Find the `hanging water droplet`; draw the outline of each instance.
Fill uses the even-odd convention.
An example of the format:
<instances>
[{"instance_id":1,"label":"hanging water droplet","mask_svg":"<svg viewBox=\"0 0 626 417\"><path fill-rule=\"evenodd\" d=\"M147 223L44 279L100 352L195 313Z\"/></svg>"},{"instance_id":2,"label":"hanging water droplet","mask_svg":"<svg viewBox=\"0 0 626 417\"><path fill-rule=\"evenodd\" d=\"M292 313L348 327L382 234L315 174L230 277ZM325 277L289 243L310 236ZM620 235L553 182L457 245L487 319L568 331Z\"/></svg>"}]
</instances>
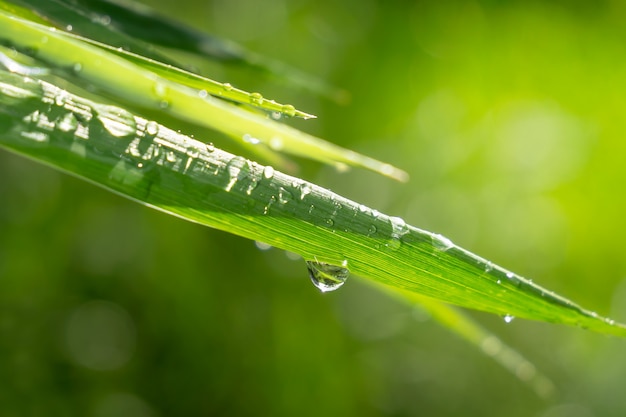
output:
<instances>
[{"instance_id":1,"label":"hanging water droplet","mask_svg":"<svg viewBox=\"0 0 626 417\"><path fill-rule=\"evenodd\" d=\"M341 266L313 261L306 261L309 276L314 285L321 291L324 292L334 291L343 285L349 276L349 271L347 268L347 261L342 262Z\"/></svg>"},{"instance_id":2,"label":"hanging water droplet","mask_svg":"<svg viewBox=\"0 0 626 417\"><path fill-rule=\"evenodd\" d=\"M278 111L274 111L270 113L270 115L271 119L276 120L280 120L282 118L283 114L280 112Z\"/></svg>"},{"instance_id":3,"label":"hanging water droplet","mask_svg":"<svg viewBox=\"0 0 626 417\"><path fill-rule=\"evenodd\" d=\"M73 30L73 26L70 24L69 23L66 27L66 30L70 32Z\"/></svg>"},{"instance_id":4,"label":"hanging water droplet","mask_svg":"<svg viewBox=\"0 0 626 417\"><path fill-rule=\"evenodd\" d=\"M492 271L493 269L493 263L489 261L485 264L484 269L484 271L488 273Z\"/></svg>"},{"instance_id":5,"label":"hanging water droplet","mask_svg":"<svg viewBox=\"0 0 626 417\"><path fill-rule=\"evenodd\" d=\"M224 83L222 86L223 90L227 91L231 91L233 88L233 86L229 83Z\"/></svg>"},{"instance_id":6,"label":"hanging water droplet","mask_svg":"<svg viewBox=\"0 0 626 417\"><path fill-rule=\"evenodd\" d=\"M262 251L267 251L271 249L272 247L272 245L259 241L255 241L254 243L257 248Z\"/></svg>"},{"instance_id":7,"label":"hanging water droplet","mask_svg":"<svg viewBox=\"0 0 626 417\"><path fill-rule=\"evenodd\" d=\"M159 130L159 126L157 122L153 121L149 121L146 125L145 130L146 134L150 136L155 136L157 135Z\"/></svg>"},{"instance_id":8,"label":"hanging water droplet","mask_svg":"<svg viewBox=\"0 0 626 417\"><path fill-rule=\"evenodd\" d=\"M512 322L515 318L513 315L510 315L508 314L503 316L503 319L507 324Z\"/></svg>"},{"instance_id":9,"label":"hanging water droplet","mask_svg":"<svg viewBox=\"0 0 626 417\"><path fill-rule=\"evenodd\" d=\"M432 237L432 243L435 248L443 252L447 251L448 250L454 246L453 242L449 239L439 234L433 234Z\"/></svg>"},{"instance_id":10,"label":"hanging water droplet","mask_svg":"<svg viewBox=\"0 0 626 417\"><path fill-rule=\"evenodd\" d=\"M274 175L274 168L270 166L265 166L264 170L263 171L263 176L267 179L271 179Z\"/></svg>"},{"instance_id":11,"label":"hanging water droplet","mask_svg":"<svg viewBox=\"0 0 626 417\"><path fill-rule=\"evenodd\" d=\"M204 90L199 90L198 92L198 96L201 98L206 98L208 95L207 91L203 89Z\"/></svg>"}]
</instances>

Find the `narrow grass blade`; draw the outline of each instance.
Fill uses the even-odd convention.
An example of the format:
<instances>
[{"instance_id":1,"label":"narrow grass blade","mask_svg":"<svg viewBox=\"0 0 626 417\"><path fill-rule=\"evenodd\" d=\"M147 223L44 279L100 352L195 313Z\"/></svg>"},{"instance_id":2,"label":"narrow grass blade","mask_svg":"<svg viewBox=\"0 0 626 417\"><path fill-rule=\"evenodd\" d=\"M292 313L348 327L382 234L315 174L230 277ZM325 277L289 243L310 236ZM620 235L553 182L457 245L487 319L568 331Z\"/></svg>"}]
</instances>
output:
<instances>
[{"instance_id":1,"label":"narrow grass blade","mask_svg":"<svg viewBox=\"0 0 626 417\"><path fill-rule=\"evenodd\" d=\"M46 82L2 71L0 75L0 145L41 162L51 165L142 203L185 219L272 245L301 255L305 259L345 267L355 274L386 285L448 303L498 314L584 327L602 333L626 337L626 327L609 320L455 245L449 240L406 224L402 219L385 215L315 185L197 141L118 107L96 103L68 93Z\"/></svg>"},{"instance_id":2,"label":"narrow grass blade","mask_svg":"<svg viewBox=\"0 0 626 417\"><path fill-rule=\"evenodd\" d=\"M17 0L62 27L72 26L75 33L115 47L123 47L135 53L161 62L180 67L177 63L161 51L156 51L152 45L183 51L224 63L248 67L256 71L279 78L293 85L341 102L345 97L346 93L329 85L316 77L301 72L284 64L270 60L249 51L239 45L199 31L159 14L146 5L131 1L119 2L92 0L78 2L65 0L49 0L45 2L29 0Z\"/></svg>"},{"instance_id":3,"label":"narrow grass blade","mask_svg":"<svg viewBox=\"0 0 626 417\"><path fill-rule=\"evenodd\" d=\"M365 168L404 182L409 178L405 172L388 164L343 148L295 129L291 127L246 111L146 70L128 61L87 43L78 41L59 31L0 12L0 24L3 28L0 39L21 51L31 52L34 57L56 68L67 68L69 80L83 81L115 97L117 101L129 106L145 108L168 113L175 117L237 137L249 136L270 146L273 150L313 159L343 167L350 165ZM251 95L252 101L262 103L265 99L259 95Z\"/></svg>"},{"instance_id":4,"label":"narrow grass blade","mask_svg":"<svg viewBox=\"0 0 626 417\"><path fill-rule=\"evenodd\" d=\"M404 298L415 301L419 306L425 310L438 322L471 344L498 363L535 392L540 398L549 398L555 393L555 387L552 381L537 370L533 364L514 349L507 345L499 338L462 312L450 306L416 294L404 292Z\"/></svg>"},{"instance_id":5,"label":"narrow grass blade","mask_svg":"<svg viewBox=\"0 0 626 417\"><path fill-rule=\"evenodd\" d=\"M79 41L91 44L130 61L147 70L153 72L159 76L217 97L259 108L276 118L281 115L306 119L316 118L315 116L296 109L292 105L278 103L273 100L258 100L258 93L251 93L234 87L228 83L222 83L183 69L183 66L161 53L155 51L153 47L116 30L110 23L104 25L108 20L103 21L101 15L92 16L88 10L81 8L76 3L68 3L61 0L51 0L47 2L34 2L14 0L20 7L13 5L10 11L18 16L43 24L53 23L58 30L64 31L71 27L66 33L67 36ZM6 3L0 1L0 8L9 11Z\"/></svg>"}]
</instances>

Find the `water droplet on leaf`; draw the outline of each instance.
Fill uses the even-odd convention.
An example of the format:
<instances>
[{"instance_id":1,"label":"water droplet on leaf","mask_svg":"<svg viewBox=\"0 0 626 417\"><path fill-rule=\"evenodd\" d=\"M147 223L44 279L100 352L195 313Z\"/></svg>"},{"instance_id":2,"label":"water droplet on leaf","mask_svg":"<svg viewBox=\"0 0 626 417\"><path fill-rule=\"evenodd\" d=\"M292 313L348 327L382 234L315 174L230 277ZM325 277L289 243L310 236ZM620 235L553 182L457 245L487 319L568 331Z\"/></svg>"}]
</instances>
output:
<instances>
[{"instance_id":1,"label":"water droplet on leaf","mask_svg":"<svg viewBox=\"0 0 626 417\"><path fill-rule=\"evenodd\" d=\"M432 243L435 248L443 252L445 252L446 251L454 246L453 242L449 239L439 234L435 234L433 235L432 236Z\"/></svg>"},{"instance_id":2,"label":"water droplet on leaf","mask_svg":"<svg viewBox=\"0 0 626 417\"><path fill-rule=\"evenodd\" d=\"M283 105L281 110L283 114L284 114L291 117L295 116L296 110L294 106L289 104L285 104L287 105Z\"/></svg>"},{"instance_id":3,"label":"water droplet on leaf","mask_svg":"<svg viewBox=\"0 0 626 417\"><path fill-rule=\"evenodd\" d=\"M257 92L255 92L250 94L250 102L253 104L257 105L261 105L262 104L264 100L263 96L259 93Z\"/></svg>"},{"instance_id":4,"label":"water droplet on leaf","mask_svg":"<svg viewBox=\"0 0 626 417\"><path fill-rule=\"evenodd\" d=\"M267 179L271 179L274 175L274 171L273 167L269 166L266 166L263 171L263 176Z\"/></svg>"},{"instance_id":5,"label":"water droplet on leaf","mask_svg":"<svg viewBox=\"0 0 626 417\"><path fill-rule=\"evenodd\" d=\"M146 124L145 131L149 136L155 136L158 134L159 128L159 124L154 121L150 121Z\"/></svg>"},{"instance_id":6,"label":"water droplet on leaf","mask_svg":"<svg viewBox=\"0 0 626 417\"><path fill-rule=\"evenodd\" d=\"M511 315L508 314L503 316L503 319L507 324L512 322L513 321L515 317Z\"/></svg>"},{"instance_id":7,"label":"water droplet on leaf","mask_svg":"<svg viewBox=\"0 0 626 417\"><path fill-rule=\"evenodd\" d=\"M249 168L248 161L244 158L239 156L235 156L228 162L227 166L227 170L229 177L229 181L225 187L225 191L230 192L235 184L243 175L247 175ZM242 171L246 171L243 174Z\"/></svg>"},{"instance_id":8,"label":"water droplet on leaf","mask_svg":"<svg viewBox=\"0 0 626 417\"><path fill-rule=\"evenodd\" d=\"M402 218L398 217L390 217L390 221L392 228L391 234L391 238L386 245L389 249L395 250L399 249L401 245L401 238L409 232L409 230L405 222Z\"/></svg>"},{"instance_id":9,"label":"water droplet on leaf","mask_svg":"<svg viewBox=\"0 0 626 417\"><path fill-rule=\"evenodd\" d=\"M349 276L349 271L346 267L348 262L344 261L341 266L313 261L307 261L306 263L308 270L309 276L314 285L321 291L324 292L334 291L343 285Z\"/></svg>"},{"instance_id":10,"label":"water droplet on leaf","mask_svg":"<svg viewBox=\"0 0 626 417\"><path fill-rule=\"evenodd\" d=\"M254 137L249 134L244 134L243 137L243 141L250 144L255 145L256 145L260 143L260 141L259 139Z\"/></svg>"}]
</instances>

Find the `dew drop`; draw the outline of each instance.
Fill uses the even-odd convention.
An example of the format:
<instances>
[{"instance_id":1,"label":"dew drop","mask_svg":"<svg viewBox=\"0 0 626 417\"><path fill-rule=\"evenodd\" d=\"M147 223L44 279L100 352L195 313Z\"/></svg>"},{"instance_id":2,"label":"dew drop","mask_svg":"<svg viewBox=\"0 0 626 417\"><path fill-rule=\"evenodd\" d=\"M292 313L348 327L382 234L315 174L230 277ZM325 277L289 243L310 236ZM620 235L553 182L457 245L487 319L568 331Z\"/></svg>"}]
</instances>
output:
<instances>
[{"instance_id":1,"label":"dew drop","mask_svg":"<svg viewBox=\"0 0 626 417\"><path fill-rule=\"evenodd\" d=\"M276 200L276 198L275 196L271 196L269 200L267 205L264 207L264 211L263 214L266 215L268 214L270 210L272 205L275 204Z\"/></svg>"},{"instance_id":2,"label":"dew drop","mask_svg":"<svg viewBox=\"0 0 626 417\"><path fill-rule=\"evenodd\" d=\"M278 200L280 204L286 204L294 199L292 195L289 191L282 187L280 187L278 196Z\"/></svg>"},{"instance_id":3,"label":"dew drop","mask_svg":"<svg viewBox=\"0 0 626 417\"><path fill-rule=\"evenodd\" d=\"M149 136L155 136L157 135L159 130L159 126L157 122L153 121L150 121L146 124L145 131Z\"/></svg>"},{"instance_id":4,"label":"dew drop","mask_svg":"<svg viewBox=\"0 0 626 417\"><path fill-rule=\"evenodd\" d=\"M310 194L312 190L310 185L306 183L303 183L298 187L300 192L300 200L302 200L304 199L306 195Z\"/></svg>"},{"instance_id":5,"label":"dew drop","mask_svg":"<svg viewBox=\"0 0 626 417\"><path fill-rule=\"evenodd\" d=\"M493 270L493 263L489 261L489 262L486 263L484 267L485 272L489 273L490 272Z\"/></svg>"},{"instance_id":6,"label":"dew drop","mask_svg":"<svg viewBox=\"0 0 626 417\"><path fill-rule=\"evenodd\" d=\"M270 148L276 151L279 151L283 149L284 145L282 138L278 137L272 137L270 140L269 144Z\"/></svg>"},{"instance_id":7,"label":"dew drop","mask_svg":"<svg viewBox=\"0 0 626 417\"><path fill-rule=\"evenodd\" d=\"M225 187L225 191L230 192L234 185L240 178L242 174L242 170L249 171L248 161L244 158L239 156L235 156L229 161L227 165L227 170L229 177L229 181Z\"/></svg>"},{"instance_id":8,"label":"dew drop","mask_svg":"<svg viewBox=\"0 0 626 417\"><path fill-rule=\"evenodd\" d=\"M215 147L213 143L207 143L205 146L207 152L211 153L214 152L215 148Z\"/></svg>"},{"instance_id":9,"label":"dew drop","mask_svg":"<svg viewBox=\"0 0 626 417\"><path fill-rule=\"evenodd\" d=\"M166 85L160 82L156 82L153 87L154 93L155 93L157 97L161 98L165 97L166 93L167 93L167 89Z\"/></svg>"},{"instance_id":10,"label":"dew drop","mask_svg":"<svg viewBox=\"0 0 626 417\"><path fill-rule=\"evenodd\" d=\"M226 91L230 91L234 88L233 87L230 83L224 83L222 86L222 88Z\"/></svg>"},{"instance_id":11,"label":"dew drop","mask_svg":"<svg viewBox=\"0 0 626 417\"><path fill-rule=\"evenodd\" d=\"M276 120L280 120L282 118L283 114L280 112L278 111L274 111L270 113L270 115L271 119Z\"/></svg>"},{"instance_id":12,"label":"dew drop","mask_svg":"<svg viewBox=\"0 0 626 417\"><path fill-rule=\"evenodd\" d=\"M206 98L208 95L207 91L203 89L204 90L199 90L198 92L198 96L201 98Z\"/></svg>"},{"instance_id":13,"label":"dew drop","mask_svg":"<svg viewBox=\"0 0 626 417\"><path fill-rule=\"evenodd\" d=\"M83 67L81 63L77 62L78 63L74 63L72 67L72 71L76 74L80 73L81 72Z\"/></svg>"},{"instance_id":14,"label":"dew drop","mask_svg":"<svg viewBox=\"0 0 626 417\"><path fill-rule=\"evenodd\" d=\"M432 243L434 247L440 251L444 252L448 250L454 246L453 242L449 239L439 234L433 234L432 237Z\"/></svg>"},{"instance_id":15,"label":"dew drop","mask_svg":"<svg viewBox=\"0 0 626 417\"><path fill-rule=\"evenodd\" d=\"M136 129L136 122L134 116L129 112L124 109L118 107L106 105L102 105L94 109L97 115L97 120L101 123L103 128L112 136L120 138L127 137L135 135Z\"/></svg>"},{"instance_id":16,"label":"dew drop","mask_svg":"<svg viewBox=\"0 0 626 417\"><path fill-rule=\"evenodd\" d=\"M327 219L326 219L325 223L330 227L334 226L334 220L330 218L329 218Z\"/></svg>"},{"instance_id":17,"label":"dew drop","mask_svg":"<svg viewBox=\"0 0 626 417\"><path fill-rule=\"evenodd\" d=\"M376 233L377 231L377 227L374 225L370 225L368 229L368 236L370 236Z\"/></svg>"},{"instance_id":18,"label":"dew drop","mask_svg":"<svg viewBox=\"0 0 626 417\"><path fill-rule=\"evenodd\" d=\"M389 218L392 228L391 235L391 239L387 242L386 246L392 250L396 250L400 248L401 244L401 238L409 232L409 230L405 222L402 218L398 217L391 217Z\"/></svg>"},{"instance_id":19,"label":"dew drop","mask_svg":"<svg viewBox=\"0 0 626 417\"><path fill-rule=\"evenodd\" d=\"M507 324L512 322L515 318L514 316L508 314L503 316L503 319Z\"/></svg>"},{"instance_id":20,"label":"dew drop","mask_svg":"<svg viewBox=\"0 0 626 417\"><path fill-rule=\"evenodd\" d=\"M322 292L328 292L336 290L344 284L349 275L349 271L347 268L347 261L344 261L341 266L313 261L306 261L309 276L314 285Z\"/></svg>"},{"instance_id":21,"label":"dew drop","mask_svg":"<svg viewBox=\"0 0 626 417\"><path fill-rule=\"evenodd\" d=\"M266 166L263 171L263 175L266 179L270 179L273 178L274 174L274 168L270 166Z\"/></svg>"},{"instance_id":22,"label":"dew drop","mask_svg":"<svg viewBox=\"0 0 626 417\"><path fill-rule=\"evenodd\" d=\"M259 139L254 137L249 134L244 134L243 137L243 141L250 144L255 145L256 145L260 143L260 141Z\"/></svg>"},{"instance_id":23,"label":"dew drop","mask_svg":"<svg viewBox=\"0 0 626 417\"><path fill-rule=\"evenodd\" d=\"M399 238L408 233L409 231L407 226L405 222L402 218L398 217L390 217L390 221L392 228L392 238Z\"/></svg>"},{"instance_id":24,"label":"dew drop","mask_svg":"<svg viewBox=\"0 0 626 417\"><path fill-rule=\"evenodd\" d=\"M257 187L258 183L257 179L255 178L250 178L250 181L246 189L246 193L247 195L251 195L255 188Z\"/></svg>"},{"instance_id":25,"label":"dew drop","mask_svg":"<svg viewBox=\"0 0 626 417\"><path fill-rule=\"evenodd\" d=\"M255 92L250 94L250 102L253 104L257 105L261 105L262 104L264 100L263 96L259 93L257 92Z\"/></svg>"},{"instance_id":26,"label":"dew drop","mask_svg":"<svg viewBox=\"0 0 626 417\"><path fill-rule=\"evenodd\" d=\"M272 247L272 245L259 241L255 241L254 243L257 248L262 251L267 251L271 249Z\"/></svg>"},{"instance_id":27,"label":"dew drop","mask_svg":"<svg viewBox=\"0 0 626 417\"><path fill-rule=\"evenodd\" d=\"M55 96L55 104L58 106L64 106L66 98L65 93L61 93Z\"/></svg>"},{"instance_id":28,"label":"dew drop","mask_svg":"<svg viewBox=\"0 0 626 417\"><path fill-rule=\"evenodd\" d=\"M286 105L283 105L281 110L283 114L284 114L291 117L295 116L296 112L296 110L294 106L289 104L284 104Z\"/></svg>"}]
</instances>

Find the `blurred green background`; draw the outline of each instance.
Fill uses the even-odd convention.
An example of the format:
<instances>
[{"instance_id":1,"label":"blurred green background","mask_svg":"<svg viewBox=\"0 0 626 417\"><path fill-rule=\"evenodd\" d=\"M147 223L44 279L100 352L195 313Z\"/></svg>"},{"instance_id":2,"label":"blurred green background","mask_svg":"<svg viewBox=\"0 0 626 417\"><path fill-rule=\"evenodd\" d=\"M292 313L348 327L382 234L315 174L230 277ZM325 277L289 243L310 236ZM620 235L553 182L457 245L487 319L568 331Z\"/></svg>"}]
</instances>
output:
<instances>
[{"instance_id":1,"label":"blurred green background","mask_svg":"<svg viewBox=\"0 0 626 417\"><path fill-rule=\"evenodd\" d=\"M494 362L416 309L394 302L353 276L337 293L321 294L310 284L303 262L275 249L261 250L252 242L159 213L4 151L0 157L0 416L423 416L512 416L563 417L623 416L626 412L626 359L624 341L573 328L516 320L507 325L500 317L470 313L534 362L555 384L558 392L548 400L541 399ZM323 78L351 92L350 102L340 105L246 70L210 65L212 77L317 114L318 120L291 122L297 127L406 169L411 175L410 184L398 184L362 170L345 173L303 161L300 174L343 195L428 230L444 234L462 246L616 320L626 321L626 259L622 237L626 232L626 134L626 3L621 1L447 1L443 2L298 0L161 1L149 3L167 15Z\"/></svg>"}]
</instances>

